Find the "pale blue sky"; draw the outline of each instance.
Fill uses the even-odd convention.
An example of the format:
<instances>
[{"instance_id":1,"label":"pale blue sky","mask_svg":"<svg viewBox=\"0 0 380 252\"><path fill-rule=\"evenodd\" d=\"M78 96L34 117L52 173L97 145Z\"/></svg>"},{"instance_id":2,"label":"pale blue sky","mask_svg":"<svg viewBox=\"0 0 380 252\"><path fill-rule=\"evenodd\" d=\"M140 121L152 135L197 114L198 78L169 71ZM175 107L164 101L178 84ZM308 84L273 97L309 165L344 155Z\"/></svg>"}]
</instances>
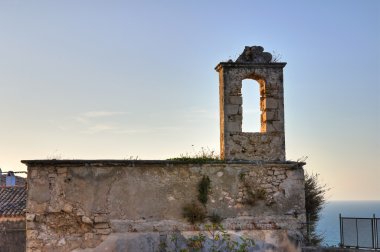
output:
<instances>
[{"instance_id":1,"label":"pale blue sky","mask_svg":"<svg viewBox=\"0 0 380 252\"><path fill-rule=\"evenodd\" d=\"M323 180L331 187L330 199L380 199L380 1L359 0L355 1L160 1L23 1L5 0L0 2L0 167L4 170L26 170L19 160L58 157L64 158L121 159L136 155L141 159L164 159L205 147L219 151L218 75L213 68L221 61L236 58L246 45L262 45L268 52L277 51L288 64L284 70L287 159L294 160L308 155L306 170L320 173Z\"/></svg>"}]
</instances>

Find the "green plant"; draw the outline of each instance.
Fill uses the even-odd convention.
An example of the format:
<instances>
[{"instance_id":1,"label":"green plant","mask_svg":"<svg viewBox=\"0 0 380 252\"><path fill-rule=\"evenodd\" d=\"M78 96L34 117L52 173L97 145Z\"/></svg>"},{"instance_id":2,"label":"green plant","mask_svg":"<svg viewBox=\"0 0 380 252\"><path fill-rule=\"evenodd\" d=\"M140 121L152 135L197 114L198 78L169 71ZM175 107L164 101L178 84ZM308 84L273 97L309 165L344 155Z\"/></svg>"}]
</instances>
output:
<instances>
[{"instance_id":1,"label":"green plant","mask_svg":"<svg viewBox=\"0 0 380 252\"><path fill-rule=\"evenodd\" d=\"M173 161L186 162L193 163L197 163L216 162L223 162L215 152L214 150L210 150L209 148L205 148L203 146L199 152L194 152L193 154L185 153L187 154L182 154L178 157L170 158L166 160Z\"/></svg>"},{"instance_id":2,"label":"green plant","mask_svg":"<svg viewBox=\"0 0 380 252\"><path fill-rule=\"evenodd\" d=\"M205 207L202 205L194 201L192 203L188 204L183 207L183 217L185 218L192 224L204 222L207 213Z\"/></svg>"},{"instance_id":3,"label":"green plant","mask_svg":"<svg viewBox=\"0 0 380 252\"><path fill-rule=\"evenodd\" d=\"M214 212L209 217L210 222L214 224L220 224L222 222L223 218L218 214Z\"/></svg>"},{"instance_id":4,"label":"green plant","mask_svg":"<svg viewBox=\"0 0 380 252\"><path fill-rule=\"evenodd\" d=\"M218 224L205 224L203 230L199 231L196 235L186 239L185 237L181 236L179 231L175 230L171 236L170 243L163 245L163 251L168 252L194 252L198 251L217 252L246 252L255 245L254 241L248 238L240 237L237 239L232 239L230 234L226 231L222 225Z\"/></svg>"},{"instance_id":5,"label":"green plant","mask_svg":"<svg viewBox=\"0 0 380 252\"><path fill-rule=\"evenodd\" d=\"M203 205L207 205L206 204L208 200L208 195L210 188L211 181L210 180L208 176L203 176L201 180L198 184L198 197L199 203L200 201Z\"/></svg>"},{"instance_id":6,"label":"green plant","mask_svg":"<svg viewBox=\"0 0 380 252\"><path fill-rule=\"evenodd\" d=\"M308 241L309 245L320 245L323 240L323 236L316 232L316 227L317 223L320 218L320 214L326 202L326 193L329 189L326 184L322 184L318 178L319 174L309 174L305 171L305 205L307 218L308 230Z\"/></svg>"},{"instance_id":7,"label":"green plant","mask_svg":"<svg viewBox=\"0 0 380 252\"><path fill-rule=\"evenodd\" d=\"M204 244L206 237L203 233L199 233L198 235L192 237L187 240L187 247L192 251L200 251L204 248Z\"/></svg>"},{"instance_id":8,"label":"green plant","mask_svg":"<svg viewBox=\"0 0 380 252\"><path fill-rule=\"evenodd\" d=\"M253 206L254 205L260 200L265 200L267 195L266 190L253 182L254 181L248 181L245 173L240 173L239 178L240 176L240 180L245 188L246 194L245 198L243 202L246 204Z\"/></svg>"}]
</instances>

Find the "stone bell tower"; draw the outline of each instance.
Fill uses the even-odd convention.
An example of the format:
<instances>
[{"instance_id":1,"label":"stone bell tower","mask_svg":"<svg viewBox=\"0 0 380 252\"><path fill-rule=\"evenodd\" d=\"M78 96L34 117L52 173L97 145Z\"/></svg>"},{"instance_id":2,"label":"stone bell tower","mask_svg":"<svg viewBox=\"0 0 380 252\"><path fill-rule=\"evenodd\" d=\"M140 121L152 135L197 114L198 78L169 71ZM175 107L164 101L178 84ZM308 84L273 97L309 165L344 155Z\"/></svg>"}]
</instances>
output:
<instances>
[{"instance_id":1,"label":"stone bell tower","mask_svg":"<svg viewBox=\"0 0 380 252\"><path fill-rule=\"evenodd\" d=\"M253 46L251 47L245 47L244 51L235 62L232 61L219 63L215 68L219 75L220 111L220 130L221 158L227 160L252 160L275 161L285 161L285 146L284 113L283 78L283 69L287 63L273 62L271 53L264 52L264 48L260 46ZM242 121L244 98L241 94L242 81L246 79L251 79L256 80L260 88L261 132L242 132Z\"/></svg>"}]
</instances>

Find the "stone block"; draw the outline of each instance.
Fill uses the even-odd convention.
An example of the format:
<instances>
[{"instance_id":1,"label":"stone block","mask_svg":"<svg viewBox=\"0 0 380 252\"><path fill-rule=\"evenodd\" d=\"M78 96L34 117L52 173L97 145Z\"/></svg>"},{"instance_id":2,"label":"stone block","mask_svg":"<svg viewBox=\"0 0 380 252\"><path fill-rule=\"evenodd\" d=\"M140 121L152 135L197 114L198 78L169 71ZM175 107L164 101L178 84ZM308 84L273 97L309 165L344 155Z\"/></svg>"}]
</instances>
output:
<instances>
[{"instance_id":1,"label":"stone block","mask_svg":"<svg viewBox=\"0 0 380 252\"><path fill-rule=\"evenodd\" d=\"M97 229L105 229L110 228L109 224L107 223L97 223L93 226Z\"/></svg>"},{"instance_id":2,"label":"stone block","mask_svg":"<svg viewBox=\"0 0 380 252\"><path fill-rule=\"evenodd\" d=\"M261 117L263 122L269 121L278 120L277 111L275 110L266 110L263 114L262 112L262 117Z\"/></svg>"},{"instance_id":3,"label":"stone block","mask_svg":"<svg viewBox=\"0 0 380 252\"><path fill-rule=\"evenodd\" d=\"M284 131L284 123L279 121L274 121L273 120L272 125L275 129L277 131Z\"/></svg>"},{"instance_id":4,"label":"stone block","mask_svg":"<svg viewBox=\"0 0 380 252\"><path fill-rule=\"evenodd\" d=\"M90 218L86 216L82 216L82 222L87 224L91 224L92 226L93 222Z\"/></svg>"},{"instance_id":5,"label":"stone block","mask_svg":"<svg viewBox=\"0 0 380 252\"><path fill-rule=\"evenodd\" d=\"M112 231L109 227L108 229L96 229L96 232L97 234L106 235L110 234Z\"/></svg>"},{"instance_id":6,"label":"stone block","mask_svg":"<svg viewBox=\"0 0 380 252\"><path fill-rule=\"evenodd\" d=\"M35 214L31 213L26 213L26 217L25 217L27 222L28 220L29 222L34 221L34 220L36 216Z\"/></svg>"},{"instance_id":7,"label":"stone block","mask_svg":"<svg viewBox=\"0 0 380 252\"><path fill-rule=\"evenodd\" d=\"M65 167L59 167L58 166L57 171L58 174L67 173L67 168Z\"/></svg>"},{"instance_id":8,"label":"stone block","mask_svg":"<svg viewBox=\"0 0 380 252\"><path fill-rule=\"evenodd\" d=\"M242 126L240 122L228 122L230 123L226 123L226 129L230 132L241 132L242 130Z\"/></svg>"},{"instance_id":9,"label":"stone block","mask_svg":"<svg viewBox=\"0 0 380 252\"><path fill-rule=\"evenodd\" d=\"M229 104L236 105L241 105L242 103L242 97L240 96L230 96L228 99Z\"/></svg>"},{"instance_id":10,"label":"stone block","mask_svg":"<svg viewBox=\"0 0 380 252\"><path fill-rule=\"evenodd\" d=\"M67 203L65 204L64 205L62 210L67 213L72 213L73 209L73 206Z\"/></svg>"},{"instance_id":11,"label":"stone block","mask_svg":"<svg viewBox=\"0 0 380 252\"><path fill-rule=\"evenodd\" d=\"M227 115L234 115L238 114L239 110L239 107L241 106L237 105L227 105L229 104L225 105L224 113Z\"/></svg>"},{"instance_id":12,"label":"stone block","mask_svg":"<svg viewBox=\"0 0 380 252\"><path fill-rule=\"evenodd\" d=\"M108 222L108 217L105 215L99 215L94 217L94 222L97 223L101 223Z\"/></svg>"},{"instance_id":13,"label":"stone block","mask_svg":"<svg viewBox=\"0 0 380 252\"><path fill-rule=\"evenodd\" d=\"M28 230L27 229L26 234L27 239L36 239L38 235L38 231L36 230Z\"/></svg>"},{"instance_id":14,"label":"stone block","mask_svg":"<svg viewBox=\"0 0 380 252\"><path fill-rule=\"evenodd\" d=\"M266 98L264 104L264 109L277 109L279 106L279 101L277 99L273 98Z\"/></svg>"},{"instance_id":15,"label":"stone block","mask_svg":"<svg viewBox=\"0 0 380 252\"><path fill-rule=\"evenodd\" d=\"M86 240L94 239L95 235L94 233L85 233L84 238Z\"/></svg>"}]
</instances>

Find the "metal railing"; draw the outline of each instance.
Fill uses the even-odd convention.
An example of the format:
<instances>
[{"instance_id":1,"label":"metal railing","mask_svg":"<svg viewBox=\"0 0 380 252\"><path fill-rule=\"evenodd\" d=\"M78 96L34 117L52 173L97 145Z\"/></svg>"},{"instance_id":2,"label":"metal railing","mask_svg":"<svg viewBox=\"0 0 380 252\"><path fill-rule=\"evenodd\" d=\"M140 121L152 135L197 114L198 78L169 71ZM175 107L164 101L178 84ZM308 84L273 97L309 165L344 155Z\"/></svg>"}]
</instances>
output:
<instances>
[{"instance_id":1,"label":"metal railing","mask_svg":"<svg viewBox=\"0 0 380 252\"><path fill-rule=\"evenodd\" d=\"M340 246L343 247L368 248L371 249L380 249L380 218L376 218L374 214L372 218L342 217L340 213L339 217L340 221Z\"/></svg>"}]
</instances>

